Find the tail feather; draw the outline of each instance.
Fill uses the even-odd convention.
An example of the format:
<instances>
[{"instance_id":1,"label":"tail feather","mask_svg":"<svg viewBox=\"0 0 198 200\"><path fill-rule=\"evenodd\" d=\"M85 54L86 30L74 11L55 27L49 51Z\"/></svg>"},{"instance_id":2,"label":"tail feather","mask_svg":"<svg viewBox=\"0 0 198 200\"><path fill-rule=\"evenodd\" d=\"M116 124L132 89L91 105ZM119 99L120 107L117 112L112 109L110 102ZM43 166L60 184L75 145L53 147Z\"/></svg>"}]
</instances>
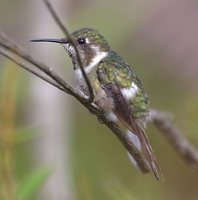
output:
<instances>
[{"instance_id":1,"label":"tail feather","mask_svg":"<svg viewBox=\"0 0 198 200\"><path fill-rule=\"evenodd\" d=\"M156 158L153 152L152 148L150 144L147 136L144 130L142 129L141 128L138 135L141 143L143 147L147 158L151 168L157 180L162 180L163 182L163 178L164 179L159 166L157 162Z\"/></svg>"},{"instance_id":2,"label":"tail feather","mask_svg":"<svg viewBox=\"0 0 198 200\"><path fill-rule=\"evenodd\" d=\"M122 118L119 118L120 116L121 115L117 115L118 117L120 120L127 128L128 129L138 137L144 152L151 168L157 180L161 180L163 181L164 179L159 166L157 162L156 158L153 151L147 136L143 128L140 128L136 122L132 119L131 119L130 123Z\"/></svg>"}]
</instances>

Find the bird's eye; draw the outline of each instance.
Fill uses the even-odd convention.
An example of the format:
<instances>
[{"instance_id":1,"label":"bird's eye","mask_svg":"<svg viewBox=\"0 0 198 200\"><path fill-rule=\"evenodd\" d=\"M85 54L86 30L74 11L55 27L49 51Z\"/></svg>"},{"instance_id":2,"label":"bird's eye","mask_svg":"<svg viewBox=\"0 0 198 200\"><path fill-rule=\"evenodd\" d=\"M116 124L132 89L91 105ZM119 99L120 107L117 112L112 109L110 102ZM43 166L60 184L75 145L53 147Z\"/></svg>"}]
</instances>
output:
<instances>
[{"instance_id":1,"label":"bird's eye","mask_svg":"<svg viewBox=\"0 0 198 200\"><path fill-rule=\"evenodd\" d=\"M79 38L78 41L79 44L84 44L86 42L85 38Z\"/></svg>"}]
</instances>

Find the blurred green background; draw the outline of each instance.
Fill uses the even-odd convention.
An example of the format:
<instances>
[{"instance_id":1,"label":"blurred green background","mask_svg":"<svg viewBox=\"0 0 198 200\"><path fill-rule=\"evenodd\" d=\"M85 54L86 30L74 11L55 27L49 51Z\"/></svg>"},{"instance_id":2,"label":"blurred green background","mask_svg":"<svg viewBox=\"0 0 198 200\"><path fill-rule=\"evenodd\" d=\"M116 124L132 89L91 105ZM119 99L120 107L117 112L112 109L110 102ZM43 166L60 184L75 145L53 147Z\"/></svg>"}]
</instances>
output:
<instances>
[{"instance_id":1,"label":"blurred green background","mask_svg":"<svg viewBox=\"0 0 198 200\"><path fill-rule=\"evenodd\" d=\"M135 169L129 162L124 148L113 134L75 100L26 72L0 55L0 192L0 200L25 199L60 200L64 199L101 200L141 200L158 199L163 200L172 199L177 200L198 199L198 172L183 161L175 152L164 136L151 125L147 132L165 177L165 183L158 183L152 174L144 175ZM198 147L198 91L198 65L197 14L198 5L196 1L174 0L149 1L137 0L130 1L100 0L50 0L71 31L75 30L81 27L90 27L97 28L109 42L112 48L118 52L136 71L150 97L152 107L173 113L177 125L184 133L193 146ZM52 44L32 44L27 41L35 38L52 37L59 38L63 36L44 6L41 0L9 0L5 1L0 0L0 23L1 29L22 46L33 56L51 66L71 83L73 83L73 75L72 64L62 47Z\"/></svg>"}]
</instances>

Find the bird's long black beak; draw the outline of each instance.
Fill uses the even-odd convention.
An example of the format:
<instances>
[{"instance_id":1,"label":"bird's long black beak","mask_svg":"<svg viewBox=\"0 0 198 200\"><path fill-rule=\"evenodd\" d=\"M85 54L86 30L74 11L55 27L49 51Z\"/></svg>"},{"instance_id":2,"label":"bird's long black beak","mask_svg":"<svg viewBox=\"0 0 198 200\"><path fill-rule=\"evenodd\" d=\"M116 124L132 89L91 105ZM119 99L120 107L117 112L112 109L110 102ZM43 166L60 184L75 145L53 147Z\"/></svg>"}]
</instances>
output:
<instances>
[{"instance_id":1,"label":"bird's long black beak","mask_svg":"<svg viewBox=\"0 0 198 200\"><path fill-rule=\"evenodd\" d=\"M65 44L69 42L66 38L58 39L47 38L45 39L34 39L29 41L32 42L49 42L56 43Z\"/></svg>"}]
</instances>

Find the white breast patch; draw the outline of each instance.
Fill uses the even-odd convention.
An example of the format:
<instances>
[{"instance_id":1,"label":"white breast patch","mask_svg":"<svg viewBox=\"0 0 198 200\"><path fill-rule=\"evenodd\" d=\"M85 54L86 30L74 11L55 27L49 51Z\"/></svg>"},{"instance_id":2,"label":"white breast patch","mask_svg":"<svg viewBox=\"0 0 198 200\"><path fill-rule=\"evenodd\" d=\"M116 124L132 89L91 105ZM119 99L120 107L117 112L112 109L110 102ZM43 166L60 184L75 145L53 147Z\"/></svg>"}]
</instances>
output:
<instances>
[{"instance_id":1,"label":"white breast patch","mask_svg":"<svg viewBox=\"0 0 198 200\"><path fill-rule=\"evenodd\" d=\"M133 82L132 81L131 86L130 88L125 88L121 89L121 91L123 95L127 100L131 99L135 97L139 89L137 85Z\"/></svg>"},{"instance_id":2,"label":"white breast patch","mask_svg":"<svg viewBox=\"0 0 198 200\"><path fill-rule=\"evenodd\" d=\"M107 56L108 53L107 52L103 52L99 51L101 52L97 52L95 57L94 57L89 65L85 67L85 71L87 74L92 71L92 69L96 66L97 66L98 63Z\"/></svg>"}]
</instances>

